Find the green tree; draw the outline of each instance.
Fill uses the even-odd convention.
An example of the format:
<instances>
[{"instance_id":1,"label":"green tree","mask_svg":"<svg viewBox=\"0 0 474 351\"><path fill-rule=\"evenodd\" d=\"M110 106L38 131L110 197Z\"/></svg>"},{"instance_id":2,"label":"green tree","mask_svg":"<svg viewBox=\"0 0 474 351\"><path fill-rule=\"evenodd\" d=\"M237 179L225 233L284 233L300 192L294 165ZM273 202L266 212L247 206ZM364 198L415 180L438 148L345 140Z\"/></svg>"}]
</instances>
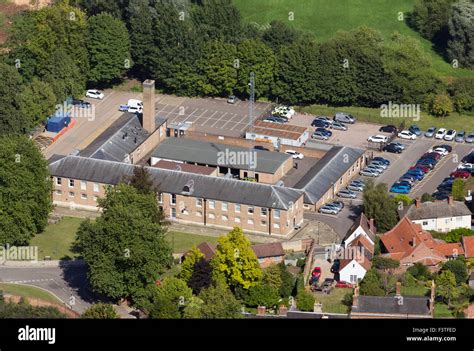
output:
<instances>
[{"instance_id":1,"label":"green tree","mask_svg":"<svg viewBox=\"0 0 474 351\"><path fill-rule=\"evenodd\" d=\"M421 263L417 262L412 266L407 269L407 272L415 278L419 280L423 280L425 281L431 279L431 274L426 266Z\"/></svg>"},{"instance_id":2,"label":"green tree","mask_svg":"<svg viewBox=\"0 0 474 351\"><path fill-rule=\"evenodd\" d=\"M183 310L183 318L188 319L197 319L201 318L201 307L203 303L203 301L199 298L195 296L193 296L187 303L184 309Z\"/></svg>"},{"instance_id":3,"label":"green tree","mask_svg":"<svg viewBox=\"0 0 474 351\"><path fill-rule=\"evenodd\" d=\"M430 113L438 117L446 117L451 113L453 112L454 107L453 103L451 99L447 94L443 93L435 96L434 97L430 105Z\"/></svg>"},{"instance_id":4,"label":"green tree","mask_svg":"<svg viewBox=\"0 0 474 351\"><path fill-rule=\"evenodd\" d=\"M412 24L423 36L429 40L432 40L441 44L445 44L448 23L450 16L450 8L454 0L416 0L411 20Z\"/></svg>"},{"instance_id":5,"label":"green tree","mask_svg":"<svg viewBox=\"0 0 474 351\"><path fill-rule=\"evenodd\" d=\"M154 303L151 308L149 313L149 317L153 319L177 319L181 318L181 314L179 306L176 302L172 301L169 297L162 295L158 295Z\"/></svg>"},{"instance_id":6,"label":"green tree","mask_svg":"<svg viewBox=\"0 0 474 351\"><path fill-rule=\"evenodd\" d=\"M366 186L363 193L363 211L367 218L374 218L378 230L382 232L392 229L398 221L397 214L397 204L389 195L386 184L381 183L374 185L373 181L369 181Z\"/></svg>"},{"instance_id":7,"label":"green tree","mask_svg":"<svg viewBox=\"0 0 474 351\"><path fill-rule=\"evenodd\" d=\"M44 82L36 78L33 78L32 82L26 85L18 97L21 113L25 116L28 121L27 129L30 130L44 121L55 111L55 106L57 99L51 86L46 82Z\"/></svg>"},{"instance_id":8,"label":"green tree","mask_svg":"<svg viewBox=\"0 0 474 351\"><path fill-rule=\"evenodd\" d=\"M193 291L197 295L200 293L202 289L208 288L212 283L212 267L210 263L203 258L202 258L197 262L195 263L191 277L188 281L188 285Z\"/></svg>"},{"instance_id":9,"label":"green tree","mask_svg":"<svg viewBox=\"0 0 474 351\"><path fill-rule=\"evenodd\" d=\"M27 245L34 234L41 232L46 226L48 216L52 208L51 198L52 184L47 167L47 163L33 141L23 136L12 136L0 136L0 162L1 166L0 177L0 247L6 245Z\"/></svg>"},{"instance_id":10,"label":"green tree","mask_svg":"<svg viewBox=\"0 0 474 351\"><path fill-rule=\"evenodd\" d=\"M81 318L86 319L115 319L119 318L113 307L113 305L105 303L97 303L95 304L94 304L90 307L82 314Z\"/></svg>"},{"instance_id":11,"label":"green tree","mask_svg":"<svg viewBox=\"0 0 474 351\"><path fill-rule=\"evenodd\" d=\"M459 259L455 259L457 260L450 260L443 264L442 271L450 271L455 275L456 283L457 285L461 285L461 284L466 282L468 277L468 271L463 261Z\"/></svg>"},{"instance_id":12,"label":"green tree","mask_svg":"<svg viewBox=\"0 0 474 351\"><path fill-rule=\"evenodd\" d=\"M394 196L394 200L397 204L405 206L408 206L410 205L415 201L407 195L403 194L396 194L398 195Z\"/></svg>"},{"instance_id":13,"label":"green tree","mask_svg":"<svg viewBox=\"0 0 474 351\"><path fill-rule=\"evenodd\" d=\"M264 285L267 285L273 288L277 291L279 291L281 287L283 282L282 279L281 268L277 265L271 265L263 270L263 276L262 281Z\"/></svg>"},{"instance_id":14,"label":"green tree","mask_svg":"<svg viewBox=\"0 0 474 351\"><path fill-rule=\"evenodd\" d=\"M370 296L384 296L385 294L383 287L382 289L382 284L380 274L376 269L373 268L366 272L366 273L360 284L360 294Z\"/></svg>"},{"instance_id":15,"label":"green tree","mask_svg":"<svg viewBox=\"0 0 474 351\"><path fill-rule=\"evenodd\" d=\"M204 254L195 246L193 246L189 252L185 255L184 260L181 266L181 270L179 274L180 279L185 280L183 281L188 282L192 275L193 275L195 264L199 261L204 257Z\"/></svg>"},{"instance_id":16,"label":"green tree","mask_svg":"<svg viewBox=\"0 0 474 351\"><path fill-rule=\"evenodd\" d=\"M461 0L452 5L449 22L448 24L449 36L447 52L450 60L457 60L462 67L470 68L474 67L474 20L474 3L471 1L465 0Z\"/></svg>"},{"instance_id":17,"label":"green tree","mask_svg":"<svg viewBox=\"0 0 474 351\"><path fill-rule=\"evenodd\" d=\"M279 294L278 289L273 286L266 284L258 284L260 285L253 286L248 289L248 292L245 297L245 304L250 307L264 306L268 308L272 308L277 306L280 298Z\"/></svg>"},{"instance_id":18,"label":"green tree","mask_svg":"<svg viewBox=\"0 0 474 351\"><path fill-rule=\"evenodd\" d=\"M210 319L229 319L242 318L242 307L228 288L227 288L221 284L217 284L216 286L211 286L201 291L199 298L204 302L201 306L201 318Z\"/></svg>"},{"instance_id":19,"label":"green tree","mask_svg":"<svg viewBox=\"0 0 474 351\"><path fill-rule=\"evenodd\" d=\"M147 195L141 194L134 187L124 184L106 189L106 197L97 201L103 211L101 216L94 221L86 221L82 223L78 231L78 246L88 267L88 275L91 285L95 291L115 299L141 296L148 285L154 284L160 274L164 272L171 262L171 250L164 237L165 229L158 221L158 209L155 197L151 194Z\"/></svg>"},{"instance_id":20,"label":"green tree","mask_svg":"<svg viewBox=\"0 0 474 351\"><path fill-rule=\"evenodd\" d=\"M217 274L221 273L225 279L226 283L232 288L241 286L246 289L257 284L262 279L262 272L255 254L251 247L250 240L244 234L241 228L236 226L226 235L219 238L215 255L211 262L213 269Z\"/></svg>"},{"instance_id":21,"label":"green tree","mask_svg":"<svg viewBox=\"0 0 474 351\"><path fill-rule=\"evenodd\" d=\"M114 82L121 80L125 72L131 68L130 45L130 38L125 24L121 20L114 18L110 13L101 13L88 18L89 31L87 45L89 55L90 69L88 78L93 84L109 85Z\"/></svg>"},{"instance_id":22,"label":"green tree","mask_svg":"<svg viewBox=\"0 0 474 351\"><path fill-rule=\"evenodd\" d=\"M451 307L451 303L452 299L456 299L459 295L459 291L456 286L456 278L453 272L447 270L440 273L436 279L436 291L437 295L441 297L447 301L449 307Z\"/></svg>"},{"instance_id":23,"label":"green tree","mask_svg":"<svg viewBox=\"0 0 474 351\"><path fill-rule=\"evenodd\" d=\"M74 0L75 5L85 10L85 11L89 16L93 16L105 12L111 14L116 18L121 18L128 2L128 0L118 0L114 1L104 0Z\"/></svg>"},{"instance_id":24,"label":"green tree","mask_svg":"<svg viewBox=\"0 0 474 351\"><path fill-rule=\"evenodd\" d=\"M433 202L435 200L433 196L431 194L427 193L423 193L423 195L421 197L421 201L422 203L427 202Z\"/></svg>"},{"instance_id":25,"label":"green tree","mask_svg":"<svg viewBox=\"0 0 474 351\"><path fill-rule=\"evenodd\" d=\"M457 179L453 182L452 189L452 195L454 200L459 201L464 201L465 193L465 182L461 179Z\"/></svg>"},{"instance_id":26,"label":"green tree","mask_svg":"<svg viewBox=\"0 0 474 351\"><path fill-rule=\"evenodd\" d=\"M372 263L375 268L382 270L389 270L398 268L400 265L400 261L389 258L380 256L377 256L372 259Z\"/></svg>"},{"instance_id":27,"label":"green tree","mask_svg":"<svg viewBox=\"0 0 474 351\"><path fill-rule=\"evenodd\" d=\"M470 112L474 111L474 77L463 77L455 80L449 88L449 91L456 111L460 113L465 112Z\"/></svg>"},{"instance_id":28,"label":"green tree","mask_svg":"<svg viewBox=\"0 0 474 351\"><path fill-rule=\"evenodd\" d=\"M315 298L312 294L306 291L302 291L297 294L296 299L296 305L299 311L306 311L310 312L314 311Z\"/></svg>"},{"instance_id":29,"label":"green tree","mask_svg":"<svg viewBox=\"0 0 474 351\"><path fill-rule=\"evenodd\" d=\"M237 49L239 64L239 68L238 70L236 92L240 95L245 97L249 96L249 91L250 73L254 71L255 77L255 96L258 97L263 96L269 93L274 80L273 73L275 69L276 60L273 52L270 48L260 41L251 39L245 39L238 44Z\"/></svg>"},{"instance_id":30,"label":"green tree","mask_svg":"<svg viewBox=\"0 0 474 351\"><path fill-rule=\"evenodd\" d=\"M293 290L295 285L295 279L291 273L288 270L285 264L280 262L277 266L280 268L281 276L282 283L279 291L281 297L287 297L291 296Z\"/></svg>"},{"instance_id":31,"label":"green tree","mask_svg":"<svg viewBox=\"0 0 474 351\"><path fill-rule=\"evenodd\" d=\"M158 296L162 296L170 300L174 303L183 308L187 302L191 299L192 295L192 291L187 285L185 281L175 277L166 277L158 287L156 291Z\"/></svg>"},{"instance_id":32,"label":"green tree","mask_svg":"<svg viewBox=\"0 0 474 351\"><path fill-rule=\"evenodd\" d=\"M297 41L301 34L296 30L283 22L278 20L273 20L275 21L270 22L270 26L263 32L262 37L262 41L271 48L274 52L278 52L283 46L288 46Z\"/></svg>"},{"instance_id":33,"label":"green tree","mask_svg":"<svg viewBox=\"0 0 474 351\"><path fill-rule=\"evenodd\" d=\"M461 241L462 236L473 236L474 234L474 230L469 229L465 228L460 228L449 231L448 233L442 233L439 238L447 242L448 243L456 243Z\"/></svg>"},{"instance_id":34,"label":"green tree","mask_svg":"<svg viewBox=\"0 0 474 351\"><path fill-rule=\"evenodd\" d=\"M47 319L64 319L68 317L55 308L53 307L34 307L29 304L26 300L22 299L20 303L6 302L0 297L0 319L34 319L38 318Z\"/></svg>"}]
</instances>

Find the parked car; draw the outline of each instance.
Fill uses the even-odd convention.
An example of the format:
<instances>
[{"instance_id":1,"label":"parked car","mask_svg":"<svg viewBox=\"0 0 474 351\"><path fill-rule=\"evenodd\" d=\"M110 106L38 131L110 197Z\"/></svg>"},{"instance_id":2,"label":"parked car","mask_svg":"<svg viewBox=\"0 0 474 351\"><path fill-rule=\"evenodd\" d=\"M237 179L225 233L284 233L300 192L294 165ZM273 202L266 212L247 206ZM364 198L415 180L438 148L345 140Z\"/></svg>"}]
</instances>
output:
<instances>
[{"instance_id":1,"label":"parked car","mask_svg":"<svg viewBox=\"0 0 474 351\"><path fill-rule=\"evenodd\" d=\"M424 173L416 171L417 170L410 170L406 172L406 175L408 175L412 176L417 180L419 181L423 179L424 177Z\"/></svg>"},{"instance_id":2,"label":"parked car","mask_svg":"<svg viewBox=\"0 0 474 351\"><path fill-rule=\"evenodd\" d=\"M436 130L436 127L431 127L427 129L427 130L424 134L425 137L429 138L433 138L435 134Z\"/></svg>"},{"instance_id":3,"label":"parked car","mask_svg":"<svg viewBox=\"0 0 474 351\"><path fill-rule=\"evenodd\" d=\"M288 106L285 106L281 105L283 106L278 106L274 108L273 113L279 116L283 116L287 118L292 118L295 114L296 113L294 109L292 107Z\"/></svg>"},{"instance_id":4,"label":"parked car","mask_svg":"<svg viewBox=\"0 0 474 351\"><path fill-rule=\"evenodd\" d=\"M435 147L437 148L431 149L427 152L431 153L434 152L439 154L444 157L444 156L448 155L449 152L444 148L439 147Z\"/></svg>"},{"instance_id":5,"label":"parked car","mask_svg":"<svg viewBox=\"0 0 474 351\"><path fill-rule=\"evenodd\" d=\"M466 170L472 173L474 170L474 164L470 163L463 163L457 167L459 168L457 169Z\"/></svg>"},{"instance_id":6,"label":"parked car","mask_svg":"<svg viewBox=\"0 0 474 351\"><path fill-rule=\"evenodd\" d=\"M444 140L449 141L453 141L455 139L456 135L456 130L451 129L447 131L444 137Z\"/></svg>"},{"instance_id":7,"label":"parked car","mask_svg":"<svg viewBox=\"0 0 474 351\"><path fill-rule=\"evenodd\" d=\"M361 175L369 177L376 177L380 174L374 170L364 169L359 172L360 176Z\"/></svg>"},{"instance_id":8,"label":"parked car","mask_svg":"<svg viewBox=\"0 0 474 351\"><path fill-rule=\"evenodd\" d=\"M324 206L332 208L336 210L338 214L341 210L339 207L339 206L336 205L331 203L327 203L329 204L325 204Z\"/></svg>"},{"instance_id":9,"label":"parked car","mask_svg":"<svg viewBox=\"0 0 474 351\"><path fill-rule=\"evenodd\" d=\"M451 173L450 176L456 178L460 178L465 179L469 178L470 174L471 173L464 169L460 169Z\"/></svg>"},{"instance_id":10,"label":"parked car","mask_svg":"<svg viewBox=\"0 0 474 351\"><path fill-rule=\"evenodd\" d=\"M350 182L353 183L354 183L362 185L364 188L365 186L366 185L364 180L360 179L354 179Z\"/></svg>"},{"instance_id":11,"label":"parked car","mask_svg":"<svg viewBox=\"0 0 474 351\"><path fill-rule=\"evenodd\" d=\"M281 124L283 124L287 122L288 121L282 118L283 117L274 116L270 116L263 119L264 122L267 122Z\"/></svg>"},{"instance_id":12,"label":"parked car","mask_svg":"<svg viewBox=\"0 0 474 351\"><path fill-rule=\"evenodd\" d=\"M329 136L328 135L324 133L319 131L320 132L314 132L311 136L312 139L321 140L328 140L329 138Z\"/></svg>"},{"instance_id":13,"label":"parked car","mask_svg":"<svg viewBox=\"0 0 474 351\"><path fill-rule=\"evenodd\" d=\"M330 127L330 123L324 120L320 119L314 119L311 124L311 126L315 127L328 128Z\"/></svg>"},{"instance_id":14,"label":"parked car","mask_svg":"<svg viewBox=\"0 0 474 351\"><path fill-rule=\"evenodd\" d=\"M238 102L238 98L236 96L232 95L230 95L227 100L227 103L232 104L234 104Z\"/></svg>"},{"instance_id":15,"label":"parked car","mask_svg":"<svg viewBox=\"0 0 474 351\"><path fill-rule=\"evenodd\" d=\"M389 166L385 163L381 161L376 160L372 160L370 163L370 165L374 165L384 168L382 169L387 169L388 167Z\"/></svg>"},{"instance_id":16,"label":"parked car","mask_svg":"<svg viewBox=\"0 0 474 351\"><path fill-rule=\"evenodd\" d=\"M353 199L357 197L357 193L354 192L350 190L346 189L341 189L337 194L338 197L345 198L351 198Z\"/></svg>"},{"instance_id":17,"label":"parked car","mask_svg":"<svg viewBox=\"0 0 474 351\"><path fill-rule=\"evenodd\" d=\"M375 157L374 156L373 161L379 161L387 165L388 166L390 166L391 162L390 164L390 160L386 159L382 157Z\"/></svg>"},{"instance_id":18,"label":"parked car","mask_svg":"<svg viewBox=\"0 0 474 351\"><path fill-rule=\"evenodd\" d=\"M415 136L420 136L422 133L420 128L415 124L413 125L411 125L408 130L413 134L417 135Z\"/></svg>"},{"instance_id":19,"label":"parked car","mask_svg":"<svg viewBox=\"0 0 474 351\"><path fill-rule=\"evenodd\" d=\"M338 122L333 122L335 123L332 123L331 127L332 129L345 131L348 130L348 127L342 123Z\"/></svg>"},{"instance_id":20,"label":"parked car","mask_svg":"<svg viewBox=\"0 0 474 351\"><path fill-rule=\"evenodd\" d=\"M337 288L352 288L354 287L353 284L350 283L345 281L340 281L334 286Z\"/></svg>"},{"instance_id":21,"label":"parked car","mask_svg":"<svg viewBox=\"0 0 474 351\"><path fill-rule=\"evenodd\" d=\"M397 136L402 139L414 140L418 137L417 136L408 130L404 130L404 131L399 132Z\"/></svg>"},{"instance_id":22,"label":"parked car","mask_svg":"<svg viewBox=\"0 0 474 351\"><path fill-rule=\"evenodd\" d=\"M435 134L435 139L443 139L445 137L446 133L446 129L444 128L440 128Z\"/></svg>"},{"instance_id":23,"label":"parked car","mask_svg":"<svg viewBox=\"0 0 474 351\"><path fill-rule=\"evenodd\" d=\"M423 170L424 173L428 173L431 169L431 168L425 165L417 163L417 164L413 165L415 166L410 167L410 169L419 169Z\"/></svg>"},{"instance_id":24,"label":"parked car","mask_svg":"<svg viewBox=\"0 0 474 351\"><path fill-rule=\"evenodd\" d=\"M393 125L387 125L379 128L380 133L381 132L390 133L396 133L397 131L397 127Z\"/></svg>"},{"instance_id":25,"label":"parked car","mask_svg":"<svg viewBox=\"0 0 474 351\"><path fill-rule=\"evenodd\" d=\"M411 188L414 184L414 182L411 182L407 180L399 180L392 185L398 185L405 186Z\"/></svg>"},{"instance_id":26,"label":"parked car","mask_svg":"<svg viewBox=\"0 0 474 351\"><path fill-rule=\"evenodd\" d=\"M460 143L464 142L466 134L465 131L460 131L456 134L455 141L456 142Z\"/></svg>"},{"instance_id":27,"label":"parked car","mask_svg":"<svg viewBox=\"0 0 474 351\"><path fill-rule=\"evenodd\" d=\"M86 95L86 97L102 100L104 98L104 94L101 91L93 89L89 89L91 90L87 90Z\"/></svg>"},{"instance_id":28,"label":"parked car","mask_svg":"<svg viewBox=\"0 0 474 351\"><path fill-rule=\"evenodd\" d=\"M303 159L304 157L304 155L294 150L286 150L285 153L292 156L293 159Z\"/></svg>"},{"instance_id":29,"label":"parked car","mask_svg":"<svg viewBox=\"0 0 474 351\"><path fill-rule=\"evenodd\" d=\"M411 186L412 186L416 183L415 182L414 178L406 176L401 176L403 177L399 178L398 183L402 184L406 184L405 183Z\"/></svg>"},{"instance_id":30,"label":"parked car","mask_svg":"<svg viewBox=\"0 0 474 351\"><path fill-rule=\"evenodd\" d=\"M403 151L404 150L392 143L387 145L382 149L384 152L397 153L402 153Z\"/></svg>"},{"instance_id":31,"label":"parked car","mask_svg":"<svg viewBox=\"0 0 474 351\"><path fill-rule=\"evenodd\" d=\"M129 106L128 108L128 112L133 113L143 113L143 108L140 106L136 107L138 106Z\"/></svg>"},{"instance_id":32,"label":"parked car","mask_svg":"<svg viewBox=\"0 0 474 351\"><path fill-rule=\"evenodd\" d=\"M436 152L428 152L426 153L421 157L426 158L430 158L435 160L438 161L440 160L442 156L440 156L442 155Z\"/></svg>"},{"instance_id":33,"label":"parked car","mask_svg":"<svg viewBox=\"0 0 474 351\"><path fill-rule=\"evenodd\" d=\"M399 142L394 141L394 142L391 143L398 147L402 149L403 150L407 149L406 148L406 145Z\"/></svg>"},{"instance_id":34,"label":"parked car","mask_svg":"<svg viewBox=\"0 0 474 351\"><path fill-rule=\"evenodd\" d=\"M388 141L388 137L383 135L373 135L368 138L367 141L377 143L384 143Z\"/></svg>"},{"instance_id":35,"label":"parked car","mask_svg":"<svg viewBox=\"0 0 474 351\"><path fill-rule=\"evenodd\" d=\"M411 187L399 184L395 184L390 188L390 192L395 193L403 194L407 194L411 191Z\"/></svg>"},{"instance_id":36,"label":"parked car","mask_svg":"<svg viewBox=\"0 0 474 351\"><path fill-rule=\"evenodd\" d=\"M453 151L452 150L452 146L451 145L443 144L441 145L439 145L434 148L442 148L449 152Z\"/></svg>"},{"instance_id":37,"label":"parked car","mask_svg":"<svg viewBox=\"0 0 474 351\"><path fill-rule=\"evenodd\" d=\"M337 112L334 117L334 121L345 123L353 124L356 123L356 118L350 114L341 112Z\"/></svg>"},{"instance_id":38,"label":"parked car","mask_svg":"<svg viewBox=\"0 0 474 351\"><path fill-rule=\"evenodd\" d=\"M473 143L474 141L474 132L470 132L465 138L465 142L468 143Z\"/></svg>"},{"instance_id":39,"label":"parked car","mask_svg":"<svg viewBox=\"0 0 474 351\"><path fill-rule=\"evenodd\" d=\"M317 116L313 119L317 120L321 120L325 121L330 124L333 124L334 122L330 117L326 116Z\"/></svg>"},{"instance_id":40,"label":"parked car","mask_svg":"<svg viewBox=\"0 0 474 351\"><path fill-rule=\"evenodd\" d=\"M81 108L89 108L91 107L91 103L85 101L80 99L73 99L72 101L72 105Z\"/></svg>"},{"instance_id":41,"label":"parked car","mask_svg":"<svg viewBox=\"0 0 474 351\"><path fill-rule=\"evenodd\" d=\"M337 215L339 211L338 210L334 208L329 206L324 205L319 208L318 212L325 214L328 214Z\"/></svg>"},{"instance_id":42,"label":"parked car","mask_svg":"<svg viewBox=\"0 0 474 351\"><path fill-rule=\"evenodd\" d=\"M435 192L431 195L437 200L444 200L448 199L451 193L450 192L450 191L443 190L439 190Z\"/></svg>"},{"instance_id":43,"label":"parked car","mask_svg":"<svg viewBox=\"0 0 474 351\"><path fill-rule=\"evenodd\" d=\"M317 128L316 128L315 132L321 132L325 134L329 137L333 136L332 135L332 132L324 128L320 127L319 127Z\"/></svg>"},{"instance_id":44,"label":"parked car","mask_svg":"<svg viewBox=\"0 0 474 351\"><path fill-rule=\"evenodd\" d=\"M344 207L344 203L341 201L336 201L338 200L331 202L330 204L335 206L339 208L341 211Z\"/></svg>"},{"instance_id":45,"label":"parked car","mask_svg":"<svg viewBox=\"0 0 474 351\"><path fill-rule=\"evenodd\" d=\"M350 183L349 185L348 183L347 189L348 189L352 191L362 192L364 189L365 188L361 185L356 183Z\"/></svg>"},{"instance_id":46,"label":"parked car","mask_svg":"<svg viewBox=\"0 0 474 351\"><path fill-rule=\"evenodd\" d=\"M368 165L365 169L374 171L380 174L383 172L383 168L382 170L381 168L374 165Z\"/></svg>"}]
</instances>

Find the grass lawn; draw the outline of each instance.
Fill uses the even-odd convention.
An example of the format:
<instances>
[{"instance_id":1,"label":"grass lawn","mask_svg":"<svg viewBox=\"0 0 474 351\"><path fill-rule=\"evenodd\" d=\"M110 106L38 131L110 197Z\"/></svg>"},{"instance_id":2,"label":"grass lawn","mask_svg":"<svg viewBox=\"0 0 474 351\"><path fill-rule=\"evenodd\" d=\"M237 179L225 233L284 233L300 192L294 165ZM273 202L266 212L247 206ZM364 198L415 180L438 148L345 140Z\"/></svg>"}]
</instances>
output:
<instances>
[{"instance_id":1,"label":"grass lawn","mask_svg":"<svg viewBox=\"0 0 474 351\"><path fill-rule=\"evenodd\" d=\"M213 244L217 244L218 238L216 237L206 236L200 235L181 232L176 232L170 231L165 237L172 246L174 253L183 253L191 249L193 245L197 245L205 241L209 242Z\"/></svg>"},{"instance_id":2,"label":"grass lawn","mask_svg":"<svg viewBox=\"0 0 474 351\"><path fill-rule=\"evenodd\" d=\"M71 259L77 257L77 254L71 253L71 248L76 236L76 232L80 224L85 219L72 217L63 217L59 223L48 225L43 233L37 234L31 241L30 245L34 246L38 246L38 250L39 260L43 260L45 256L51 256L51 260L66 259Z\"/></svg>"},{"instance_id":3,"label":"grass lawn","mask_svg":"<svg viewBox=\"0 0 474 351\"><path fill-rule=\"evenodd\" d=\"M437 302L435 303L435 307L434 314L435 318L453 318L455 317L450 310L449 310L447 305L443 303L439 303Z\"/></svg>"},{"instance_id":4,"label":"grass lawn","mask_svg":"<svg viewBox=\"0 0 474 351\"><path fill-rule=\"evenodd\" d=\"M314 33L318 41L322 42L332 37L338 31L342 30L347 31L364 25L376 29L381 32L384 38L389 38L392 33L396 31L402 34L414 37L420 41L422 46L430 57L434 68L441 77L449 77L474 76L474 70L455 69L433 50L431 42L423 38L414 30L406 24L406 20L413 9L415 0L340 0L336 1L324 0L234 0L235 5L239 8L245 21L250 22L255 22L261 25L269 24L273 20L280 20L300 30ZM405 21L398 20L399 12L403 12ZM290 11L294 14L293 21L289 20Z\"/></svg>"},{"instance_id":5,"label":"grass lawn","mask_svg":"<svg viewBox=\"0 0 474 351\"><path fill-rule=\"evenodd\" d=\"M431 127L454 129L459 131L464 130L468 132L474 130L474 115L469 115L454 113L445 118L437 118L421 111L420 120L415 122L413 118L395 118L381 117L381 108L351 107L333 107L325 105L316 105L316 104L300 108L300 111L316 115L327 115L332 117L337 112L347 112L352 114L360 121L379 124L392 124L397 126L404 121L407 128L412 124L417 124L423 131Z\"/></svg>"},{"instance_id":6,"label":"grass lawn","mask_svg":"<svg viewBox=\"0 0 474 351\"><path fill-rule=\"evenodd\" d=\"M314 294L316 301L322 303L322 311L328 313L339 313L348 314L348 306L343 304L343 300L345 295L352 292L353 289L345 288L334 288L329 295L320 293Z\"/></svg>"},{"instance_id":7,"label":"grass lawn","mask_svg":"<svg viewBox=\"0 0 474 351\"><path fill-rule=\"evenodd\" d=\"M417 285L419 286L410 287L406 287L402 286L401 289L401 295L406 296L427 296L428 293L429 295L430 290L423 285Z\"/></svg>"},{"instance_id":8,"label":"grass lawn","mask_svg":"<svg viewBox=\"0 0 474 351\"><path fill-rule=\"evenodd\" d=\"M29 297L41 299L49 302L62 304L63 303L51 294L44 290L34 287L26 285L14 284L4 283L0 283L0 291L14 295L21 296L27 298Z\"/></svg>"}]
</instances>

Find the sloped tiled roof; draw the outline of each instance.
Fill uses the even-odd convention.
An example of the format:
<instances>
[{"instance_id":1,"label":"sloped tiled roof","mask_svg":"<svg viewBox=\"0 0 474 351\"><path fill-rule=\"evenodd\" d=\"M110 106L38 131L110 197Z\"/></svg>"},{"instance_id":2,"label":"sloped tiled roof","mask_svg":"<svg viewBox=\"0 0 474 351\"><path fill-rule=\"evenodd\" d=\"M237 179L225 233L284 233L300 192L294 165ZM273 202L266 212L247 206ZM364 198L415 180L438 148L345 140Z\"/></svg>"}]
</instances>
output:
<instances>
[{"instance_id":1,"label":"sloped tiled roof","mask_svg":"<svg viewBox=\"0 0 474 351\"><path fill-rule=\"evenodd\" d=\"M202 242L196 247L204 254L204 258L206 261L210 261L214 256L216 251L216 247L214 245L207 242Z\"/></svg>"},{"instance_id":2,"label":"sloped tiled roof","mask_svg":"<svg viewBox=\"0 0 474 351\"><path fill-rule=\"evenodd\" d=\"M474 236L464 236L462 239L463 246L465 253L465 257L468 258L474 257Z\"/></svg>"},{"instance_id":3,"label":"sloped tiled roof","mask_svg":"<svg viewBox=\"0 0 474 351\"><path fill-rule=\"evenodd\" d=\"M263 243L265 244L261 244L253 245L252 248L258 258L275 257L277 257L285 255L283 248L281 243Z\"/></svg>"},{"instance_id":4,"label":"sloped tiled roof","mask_svg":"<svg viewBox=\"0 0 474 351\"><path fill-rule=\"evenodd\" d=\"M469 216L472 214L470 210L464 202L458 201L454 201L450 204L448 204L448 200L444 201L440 201L428 202L419 203L419 207L416 207L414 204L410 206L406 213L407 216L412 220L417 220L437 218L453 217L464 216Z\"/></svg>"},{"instance_id":5,"label":"sloped tiled roof","mask_svg":"<svg viewBox=\"0 0 474 351\"><path fill-rule=\"evenodd\" d=\"M446 257L452 256L455 255L464 255L464 251L463 247L461 243L441 243L436 246L436 251Z\"/></svg>"}]
</instances>

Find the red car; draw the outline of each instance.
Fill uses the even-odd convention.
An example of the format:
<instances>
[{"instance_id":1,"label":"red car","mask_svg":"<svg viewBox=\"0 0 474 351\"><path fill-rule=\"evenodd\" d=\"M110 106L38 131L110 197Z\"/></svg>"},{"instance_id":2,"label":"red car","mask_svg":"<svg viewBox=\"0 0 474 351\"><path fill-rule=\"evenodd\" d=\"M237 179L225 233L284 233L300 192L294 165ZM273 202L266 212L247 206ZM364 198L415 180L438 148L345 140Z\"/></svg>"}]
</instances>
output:
<instances>
[{"instance_id":1,"label":"red car","mask_svg":"<svg viewBox=\"0 0 474 351\"><path fill-rule=\"evenodd\" d=\"M439 161L441 157L442 156L438 153L434 152L428 152L423 155L424 158L428 157L429 158L436 159L434 160Z\"/></svg>"},{"instance_id":2,"label":"red car","mask_svg":"<svg viewBox=\"0 0 474 351\"><path fill-rule=\"evenodd\" d=\"M321 268L319 267L315 267L312 272L312 276L317 277L319 278L321 274Z\"/></svg>"},{"instance_id":3,"label":"red car","mask_svg":"<svg viewBox=\"0 0 474 351\"><path fill-rule=\"evenodd\" d=\"M345 281L340 281L334 286L337 288L352 288L354 287L353 284L350 283Z\"/></svg>"},{"instance_id":4,"label":"red car","mask_svg":"<svg viewBox=\"0 0 474 351\"><path fill-rule=\"evenodd\" d=\"M415 165L409 168L412 169L421 169L424 173L428 173L430 170L430 168L422 165L416 164L418 165Z\"/></svg>"},{"instance_id":5,"label":"red car","mask_svg":"<svg viewBox=\"0 0 474 351\"><path fill-rule=\"evenodd\" d=\"M469 178L470 174L468 171L464 170L456 170L450 174L451 177L458 178L462 178L464 179Z\"/></svg>"}]
</instances>

